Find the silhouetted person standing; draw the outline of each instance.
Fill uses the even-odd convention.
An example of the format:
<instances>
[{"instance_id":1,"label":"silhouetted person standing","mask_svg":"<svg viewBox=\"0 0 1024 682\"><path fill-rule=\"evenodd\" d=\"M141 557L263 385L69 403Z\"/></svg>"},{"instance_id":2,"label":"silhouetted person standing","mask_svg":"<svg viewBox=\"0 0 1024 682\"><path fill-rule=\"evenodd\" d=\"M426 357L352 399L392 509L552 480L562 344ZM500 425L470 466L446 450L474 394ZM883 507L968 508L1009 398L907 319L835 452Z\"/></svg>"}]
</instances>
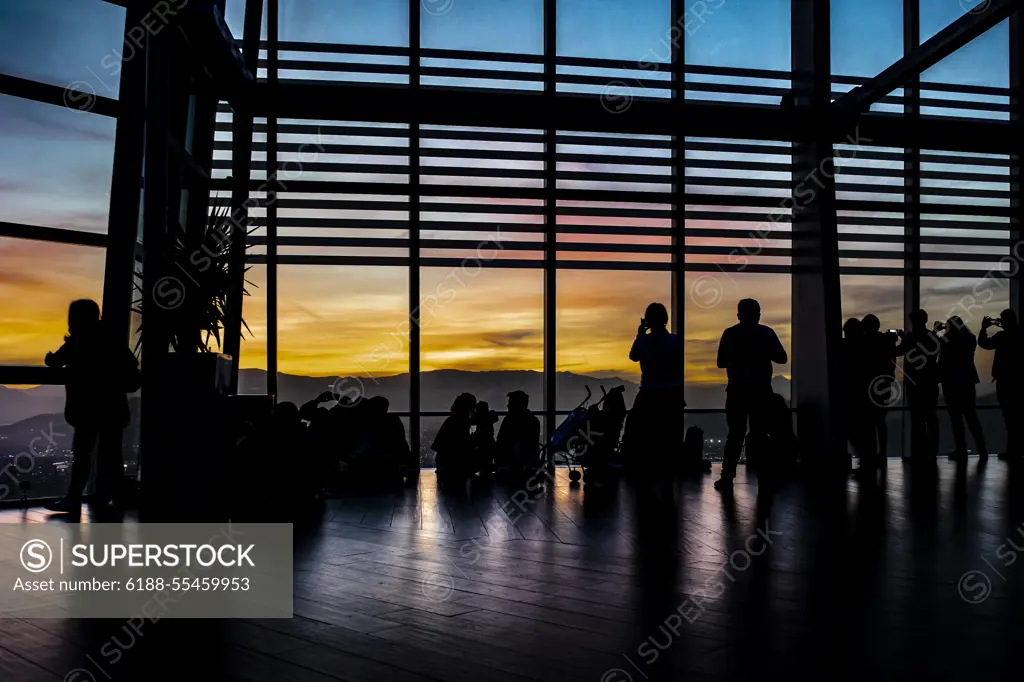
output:
<instances>
[{"instance_id":1,"label":"silhouetted person standing","mask_svg":"<svg viewBox=\"0 0 1024 682\"><path fill-rule=\"evenodd\" d=\"M722 336L718 351L717 366L727 370L728 379L726 405L728 432L721 479L715 483L716 489L731 486L749 424L751 433L761 434L767 431L766 410L773 392L772 388L773 364L785 364L788 360L787 353L773 329L759 323L761 312L759 304L755 299L744 299L738 302L737 312L738 324L726 329Z\"/></svg>"},{"instance_id":2,"label":"silhouetted person standing","mask_svg":"<svg viewBox=\"0 0 1024 682\"><path fill-rule=\"evenodd\" d=\"M867 396L866 406L867 444L876 456L876 464L882 465L887 457L887 447L888 433L886 420L887 412L886 408L892 404L892 386L895 381L895 364L897 335L893 333L883 333L880 329L880 320L874 314L868 314L862 320L861 329L863 336L863 364L864 374L859 385L862 393Z\"/></svg>"},{"instance_id":3,"label":"silhouetted person standing","mask_svg":"<svg viewBox=\"0 0 1024 682\"><path fill-rule=\"evenodd\" d=\"M122 433L130 418L126 394L139 389L138 363L125 342L123 346L113 344L101 319L99 306L93 300L81 299L70 303L68 314L68 334L59 350L45 355L46 366L64 369L66 394L65 419L74 429L72 474L66 496L46 506L51 511L79 513L83 495L91 470L93 449L98 447L95 499L101 507L120 504L120 484L124 475L122 452Z\"/></svg>"},{"instance_id":4,"label":"silhouetted person standing","mask_svg":"<svg viewBox=\"0 0 1024 682\"><path fill-rule=\"evenodd\" d=\"M641 381L626 428L633 441L634 454L640 454L650 466L659 467L668 465L674 456L681 456L683 436L682 422L685 403L683 392L684 369L683 340L667 330L668 312L662 303L651 303L646 309L629 354L630 361L640 363Z\"/></svg>"},{"instance_id":5,"label":"silhouetted person standing","mask_svg":"<svg viewBox=\"0 0 1024 682\"><path fill-rule=\"evenodd\" d=\"M918 462L933 461L937 454L939 441L937 408L939 385L939 363L942 343L936 334L927 329L928 316L926 311L919 309L909 314L910 332L900 332L901 340L896 349L896 355L904 358L903 369L911 426L911 454Z\"/></svg>"},{"instance_id":6,"label":"silhouetted person standing","mask_svg":"<svg viewBox=\"0 0 1024 682\"><path fill-rule=\"evenodd\" d=\"M977 339L959 316L952 316L946 324L939 366L942 393L948 408L955 445L955 451L949 458L959 461L966 461L967 453L964 423L971 434L980 455L984 460L988 455L982 427L976 411L976 385L981 382L975 365L975 354Z\"/></svg>"},{"instance_id":7,"label":"silhouetted person standing","mask_svg":"<svg viewBox=\"0 0 1024 682\"><path fill-rule=\"evenodd\" d=\"M865 363L863 324L858 318L850 318L843 324L843 338L841 346L843 375L842 384L843 408L843 423L846 439L854 449L854 453L861 458L863 466L870 458L865 452L865 444L867 440L867 406L870 398L864 389Z\"/></svg>"},{"instance_id":8,"label":"silhouetted person standing","mask_svg":"<svg viewBox=\"0 0 1024 682\"><path fill-rule=\"evenodd\" d=\"M996 382L997 396L1007 432L1007 451L999 454L1001 459L1019 458L1022 454L1021 429L1022 410L1024 403L1021 392L1024 387L1024 341L1016 313L1010 309L1006 309L1000 315L999 320L984 318L977 344L983 349L995 351L992 369L992 378ZM1000 332L990 336L989 330L993 325L1002 327Z\"/></svg>"}]
</instances>

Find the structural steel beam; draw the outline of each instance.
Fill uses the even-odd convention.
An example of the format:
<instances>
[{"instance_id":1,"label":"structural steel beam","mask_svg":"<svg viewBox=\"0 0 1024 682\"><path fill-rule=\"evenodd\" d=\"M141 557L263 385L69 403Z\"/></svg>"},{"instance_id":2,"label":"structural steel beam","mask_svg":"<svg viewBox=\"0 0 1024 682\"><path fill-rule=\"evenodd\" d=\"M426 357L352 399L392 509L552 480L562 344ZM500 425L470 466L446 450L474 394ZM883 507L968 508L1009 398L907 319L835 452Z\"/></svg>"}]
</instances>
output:
<instances>
[{"instance_id":1,"label":"structural steel beam","mask_svg":"<svg viewBox=\"0 0 1024 682\"><path fill-rule=\"evenodd\" d=\"M845 466L846 454L841 422L842 396L840 356L841 302L833 137L828 129L812 128L793 145L792 181L792 312L790 360L793 378L791 404L796 410L801 455L804 462ZM830 39L830 4L819 0L792 0L793 111L818 117L828 110L831 91Z\"/></svg>"},{"instance_id":2,"label":"structural steel beam","mask_svg":"<svg viewBox=\"0 0 1024 682\"><path fill-rule=\"evenodd\" d=\"M673 190L674 200L671 205L672 253L672 278L671 323L673 332L685 339L685 321L687 296L686 275L686 230L685 207L686 168L685 139L687 132L685 120L685 28L687 8L684 0L672 0L672 27L669 33L671 41L671 70L673 83L672 100L676 115L677 127L672 136L673 174Z\"/></svg>"},{"instance_id":3,"label":"structural steel beam","mask_svg":"<svg viewBox=\"0 0 1024 682\"><path fill-rule=\"evenodd\" d=\"M409 439L411 449L418 459L420 453L422 400L421 393L421 276L420 215L420 161L421 157L420 126L418 120L411 120L409 127L409 176L408 190L409 264L408 278L409 336L408 340L409 386ZM409 86L414 102L418 100L420 90L421 0L409 0ZM418 108L414 107L409 111L416 112Z\"/></svg>"},{"instance_id":4,"label":"structural steel beam","mask_svg":"<svg viewBox=\"0 0 1024 682\"><path fill-rule=\"evenodd\" d=\"M904 146L904 282L904 316L921 307L921 224L921 146ZM920 0L904 0L904 56L913 53L920 46ZM904 119L914 126L920 122L920 76L914 73L904 85Z\"/></svg>"},{"instance_id":5,"label":"structural steel beam","mask_svg":"<svg viewBox=\"0 0 1024 682\"><path fill-rule=\"evenodd\" d=\"M868 82L839 97L831 106L840 117L867 112L871 105L905 84L909 80L926 70L1010 16L1014 11L1020 9L1024 0L983 0L912 52L907 54Z\"/></svg>"},{"instance_id":6,"label":"structural steel beam","mask_svg":"<svg viewBox=\"0 0 1024 682\"><path fill-rule=\"evenodd\" d=\"M277 196L279 166L278 161L278 121L276 116L268 116L267 121L267 141L266 164L268 175L268 188L266 194L266 279L267 369L267 392L276 404L278 391L278 321ZM267 58L267 81L269 92L274 94L278 85L278 50L279 8L278 0L267 0L267 37L268 41Z\"/></svg>"},{"instance_id":7,"label":"structural steel beam","mask_svg":"<svg viewBox=\"0 0 1024 682\"><path fill-rule=\"evenodd\" d=\"M1009 306L1021 317L1021 283L1024 264L1020 262L1024 251L1021 247L1023 237L1022 230L1024 223L1024 140L1018 132L1008 138L1007 150L1010 154L1010 205L1011 209L1010 230L1010 256L1016 260L1016 267L1010 269ZM1011 17L1010 26L1009 70L1011 95L1010 102L1010 120L1019 127L1024 117L1024 54L1020 42L1024 34L1024 11L1018 11Z\"/></svg>"},{"instance_id":8,"label":"structural steel beam","mask_svg":"<svg viewBox=\"0 0 1024 682\"><path fill-rule=\"evenodd\" d=\"M223 352L232 357L231 390L237 391L239 357L241 346L246 259L247 235L249 222L248 201L250 197L249 182L251 175L254 121L249 97L233 110L232 129L232 163L231 212L240 228L236 227L230 248L230 287L224 336ZM248 0L245 10L243 36L243 59L249 72L255 73L259 55L263 7L263 0Z\"/></svg>"},{"instance_id":9,"label":"structural steel beam","mask_svg":"<svg viewBox=\"0 0 1024 682\"><path fill-rule=\"evenodd\" d=\"M545 125L539 126L544 132L544 278L544 375L545 437L550 437L556 428L557 388L557 184L556 176L557 160L556 132L559 128L554 120L549 120ZM556 48L557 24L557 0L544 0L544 90L542 95L545 109L553 109L557 88Z\"/></svg>"},{"instance_id":10,"label":"structural steel beam","mask_svg":"<svg viewBox=\"0 0 1024 682\"><path fill-rule=\"evenodd\" d=\"M671 101L634 100L628 109L612 116L602 106L600 96L558 93L546 100L544 93L517 93L449 88L424 88L416 97L405 87L315 82L282 81L277 86L277 97L270 96L265 83L255 85L254 116L322 120L336 120L343 111L345 120L409 123L412 110L422 124L503 127L671 135L679 133L679 106ZM1011 130L1010 122L990 120L967 121L931 118L914 123L897 114L868 112L838 125L829 114L750 104L685 101L681 104L688 136L734 138L740 130L744 138L793 142L826 133L835 143L849 143L851 133L859 136L863 144L901 148L912 146L929 149L1004 153Z\"/></svg>"}]
</instances>

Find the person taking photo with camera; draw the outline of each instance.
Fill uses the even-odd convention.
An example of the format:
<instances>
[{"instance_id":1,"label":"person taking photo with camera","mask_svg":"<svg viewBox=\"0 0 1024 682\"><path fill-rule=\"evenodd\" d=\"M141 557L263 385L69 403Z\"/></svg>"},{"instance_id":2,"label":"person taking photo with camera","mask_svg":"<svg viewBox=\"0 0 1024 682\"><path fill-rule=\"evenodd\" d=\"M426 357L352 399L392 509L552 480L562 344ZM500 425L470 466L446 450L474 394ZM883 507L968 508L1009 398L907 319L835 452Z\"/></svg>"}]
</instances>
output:
<instances>
[{"instance_id":1,"label":"person taking photo with camera","mask_svg":"<svg viewBox=\"0 0 1024 682\"><path fill-rule=\"evenodd\" d=\"M1005 309L997 320L986 316L983 320L977 344L983 349L995 351L992 369L992 378L995 382L997 397L1003 417L1007 433L1007 450L999 455L1000 459L1019 459L1022 453L1021 448L1020 418L1021 409L1024 404L1021 394L1022 384L1024 384L1024 360L1020 357L1024 348L1024 344L1016 313L1010 309ZM990 336L990 329L993 325L1002 329Z\"/></svg>"},{"instance_id":2,"label":"person taking photo with camera","mask_svg":"<svg viewBox=\"0 0 1024 682\"><path fill-rule=\"evenodd\" d=\"M939 328L944 346L940 356L939 369L942 392L947 406L956 449L948 458L958 462L966 462L967 455L965 423L972 436L978 453L982 460L989 458L982 427L976 411L976 386L980 381L975 364L976 337L959 316L953 316Z\"/></svg>"}]
</instances>

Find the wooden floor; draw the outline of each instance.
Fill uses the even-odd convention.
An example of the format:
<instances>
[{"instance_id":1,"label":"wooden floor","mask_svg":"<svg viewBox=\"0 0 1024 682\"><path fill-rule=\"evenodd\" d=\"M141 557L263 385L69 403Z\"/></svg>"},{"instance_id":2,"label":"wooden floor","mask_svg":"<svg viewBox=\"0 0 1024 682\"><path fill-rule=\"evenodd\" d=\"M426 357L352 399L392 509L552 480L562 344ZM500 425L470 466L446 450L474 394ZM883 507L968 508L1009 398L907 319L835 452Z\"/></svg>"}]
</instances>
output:
<instances>
[{"instance_id":1,"label":"wooden floor","mask_svg":"<svg viewBox=\"0 0 1024 682\"><path fill-rule=\"evenodd\" d=\"M440 492L432 472L424 472L419 486L401 492L332 501L316 528L296 541L295 619L273 621L170 621L143 625L138 635L122 621L0 621L0 680L226 680L272 682L463 680L638 682L647 679L834 679L977 680L1017 679L1024 660L1024 565L1009 542L1024 548L1024 474L995 459L983 467L974 459L961 468L942 460L934 471L919 471L894 460L877 483L789 484L772 492L740 475L731 496L713 490L710 477L676 484L675 507L638 502L633 487L624 483L600 496L570 486L563 469L549 489L523 492L485 486ZM0 511L0 522L47 521L45 511Z\"/></svg>"}]
</instances>

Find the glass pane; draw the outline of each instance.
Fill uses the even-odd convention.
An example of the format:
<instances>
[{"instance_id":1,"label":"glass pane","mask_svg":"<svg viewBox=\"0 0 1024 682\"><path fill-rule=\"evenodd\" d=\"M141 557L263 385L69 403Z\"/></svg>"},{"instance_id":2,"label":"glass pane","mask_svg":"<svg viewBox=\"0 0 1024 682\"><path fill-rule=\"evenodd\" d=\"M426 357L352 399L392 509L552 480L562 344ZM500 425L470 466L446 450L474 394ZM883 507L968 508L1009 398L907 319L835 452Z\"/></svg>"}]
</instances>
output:
<instances>
[{"instance_id":1,"label":"glass pane","mask_svg":"<svg viewBox=\"0 0 1024 682\"><path fill-rule=\"evenodd\" d=\"M841 279L842 317L844 321L852 317L861 318L868 314L874 314L879 318L882 330L893 329L904 329L906 324L903 308L903 277L888 277L853 275L842 275Z\"/></svg>"},{"instance_id":2,"label":"glass pane","mask_svg":"<svg viewBox=\"0 0 1024 682\"><path fill-rule=\"evenodd\" d=\"M578 58L623 60L627 63L621 67L610 65L593 66L576 64L558 66L557 91L601 95L604 107L618 114L635 97L650 97L667 98L671 96L671 75L667 65L671 62L672 44L681 29L673 31L670 0L645 0L638 2L627 0L557 0L557 54Z\"/></svg>"},{"instance_id":3,"label":"glass pane","mask_svg":"<svg viewBox=\"0 0 1024 682\"><path fill-rule=\"evenodd\" d=\"M543 409L543 276L539 270L482 268L468 264L457 268L422 268L421 273L421 405L423 411L447 412L454 398L463 391L489 403L491 410L505 410L508 392L521 389L529 393L531 410Z\"/></svg>"},{"instance_id":4,"label":"glass pane","mask_svg":"<svg viewBox=\"0 0 1024 682\"><path fill-rule=\"evenodd\" d=\"M226 0L225 21L236 41L241 41L244 36L245 10L247 0ZM264 0L262 10L262 16L260 34L261 40L267 41L267 18L268 2ZM260 48L260 60L266 60L266 48ZM265 68L261 68L260 73L260 78L265 79Z\"/></svg>"},{"instance_id":5,"label":"glass pane","mask_svg":"<svg viewBox=\"0 0 1024 682\"><path fill-rule=\"evenodd\" d=\"M542 54L544 41L544 0L520 0L513 2L502 0L422 0L421 5L421 41L423 48L434 50L462 50L482 52L536 55ZM474 60L471 55L441 56L434 53L421 59L424 70L422 85L429 86L539 90L543 88L543 66L539 57L531 63L486 57ZM457 70L471 70L471 76L460 74Z\"/></svg>"},{"instance_id":6,"label":"glass pane","mask_svg":"<svg viewBox=\"0 0 1024 682\"><path fill-rule=\"evenodd\" d=\"M0 220L19 223L100 233L107 231L116 123L114 119L71 109L7 96L0 96Z\"/></svg>"},{"instance_id":7,"label":"glass pane","mask_svg":"<svg viewBox=\"0 0 1024 682\"><path fill-rule=\"evenodd\" d=\"M831 74L872 78L903 56L903 26L902 22L903 0L831 0Z\"/></svg>"},{"instance_id":8,"label":"glass pane","mask_svg":"<svg viewBox=\"0 0 1024 682\"><path fill-rule=\"evenodd\" d=\"M408 338L409 322L407 269L391 267L373 267L280 265L278 269L278 400L294 402L299 405L328 390L354 398L381 395L389 399L391 411L408 411Z\"/></svg>"},{"instance_id":9,"label":"glass pane","mask_svg":"<svg viewBox=\"0 0 1024 682\"><path fill-rule=\"evenodd\" d=\"M279 7L279 39L283 41L408 47L408 15L409 3L405 0L281 0Z\"/></svg>"},{"instance_id":10,"label":"glass pane","mask_svg":"<svg viewBox=\"0 0 1024 682\"><path fill-rule=\"evenodd\" d=\"M32 0L0 3L0 72L61 87L73 86L75 95L95 95L118 98L123 53L130 59L135 46L131 43L124 47L125 9L113 3L93 0Z\"/></svg>"},{"instance_id":11,"label":"glass pane","mask_svg":"<svg viewBox=\"0 0 1024 682\"><path fill-rule=\"evenodd\" d=\"M421 43L423 48L481 51L526 54L543 54L543 0L519 0L512 2L505 0L423 0L421 16Z\"/></svg>"},{"instance_id":12,"label":"glass pane","mask_svg":"<svg viewBox=\"0 0 1024 682\"><path fill-rule=\"evenodd\" d=\"M242 314L244 322L239 358L238 394L267 394L267 320L266 265L252 265L247 272L245 287L249 295L244 297Z\"/></svg>"},{"instance_id":13,"label":"glass pane","mask_svg":"<svg viewBox=\"0 0 1024 682\"><path fill-rule=\"evenodd\" d=\"M904 265L904 151L900 149L864 146L859 144L836 145L836 197L843 207L838 210L838 224L841 271L861 269L885 269L894 274L901 272ZM807 183L814 182L813 176Z\"/></svg>"},{"instance_id":14,"label":"glass pane","mask_svg":"<svg viewBox=\"0 0 1024 682\"><path fill-rule=\"evenodd\" d=\"M987 284L986 274L996 277L1009 272L1011 259L1009 247L1012 237L1011 210L1011 158L1007 155L977 154L923 150L921 155L922 179L921 184L922 206L922 269L927 276L930 270L964 270L963 278L974 275L981 284Z\"/></svg>"},{"instance_id":15,"label":"glass pane","mask_svg":"<svg viewBox=\"0 0 1024 682\"><path fill-rule=\"evenodd\" d=\"M0 386L0 503L21 499L24 493L28 498L55 497L65 494L70 475L72 428L63 420L64 386Z\"/></svg>"},{"instance_id":16,"label":"glass pane","mask_svg":"<svg viewBox=\"0 0 1024 682\"><path fill-rule=\"evenodd\" d=\"M628 358L639 321L648 305L653 302L662 302L671 312L671 274L667 272L564 270L558 273L557 298L557 409L566 410L575 408L585 396L585 385L589 385L595 396L600 396L600 385L608 389L621 385L626 385L626 404L631 406L640 378L639 366Z\"/></svg>"},{"instance_id":17,"label":"glass pane","mask_svg":"<svg viewBox=\"0 0 1024 682\"><path fill-rule=\"evenodd\" d=\"M557 55L637 61L670 62L671 44L670 30L672 21L670 0L557 0L556 22L557 26ZM670 58L664 56L667 51Z\"/></svg>"},{"instance_id":18,"label":"glass pane","mask_svg":"<svg viewBox=\"0 0 1024 682\"><path fill-rule=\"evenodd\" d=\"M688 4L685 16L685 56L687 64L790 71L790 0L708 0Z\"/></svg>"},{"instance_id":19,"label":"glass pane","mask_svg":"<svg viewBox=\"0 0 1024 682\"><path fill-rule=\"evenodd\" d=\"M67 307L73 299L88 298L101 302L104 273L105 251L99 248L0 237L0 330L0 364L25 365L42 365L45 354L59 348L67 331Z\"/></svg>"},{"instance_id":20,"label":"glass pane","mask_svg":"<svg viewBox=\"0 0 1024 682\"><path fill-rule=\"evenodd\" d=\"M242 40L244 33L244 24L245 8L247 0L226 0L224 15L225 20L232 34L238 40Z\"/></svg>"},{"instance_id":21,"label":"glass pane","mask_svg":"<svg viewBox=\"0 0 1024 682\"><path fill-rule=\"evenodd\" d=\"M278 195L280 254L286 256L402 257L407 256L408 218L408 127L403 125L302 120L280 120L279 140L283 150L278 160L287 171L278 175L284 186ZM316 192L303 191L301 185L309 181L320 182ZM366 187L381 186L377 192L368 193Z\"/></svg>"},{"instance_id":22,"label":"glass pane","mask_svg":"<svg viewBox=\"0 0 1024 682\"><path fill-rule=\"evenodd\" d=\"M920 12L920 39L922 43L926 41L968 12L977 6L986 7L989 3L982 0L919 0Z\"/></svg>"},{"instance_id":23,"label":"glass pane","mask_svg":"<svg viewBox=\"0 0 1024 682\"><path fill-rule=\"evenodd\" d=\"M1009 21L1004 21L929 69L923 72L921 78L922 82L935 82L1005 88L1009 87Z\"/></svg>"},{"instance_id":24,"label":"glass pane","mask_svg":"<svg viewBox=\"0 0 1024 682\"><path fill-rule=\"evenodd\" d=\"M736 308L739 299L756 298L761 306L761 323L774 329L788 353L792 350L790 334L792 316L791 293L791 276L787 274L735 273L716 272L712 273L688 272L686 276L686 289L688 296L686 316L687 386L686 400L689 408L725 408L726 370L717 368L717 354L719 342L725 329L737 323ZM790 364L775 367L774 390L788 400L790 396Z\"/></svg>"},{"instance_id":25,"label":"glass pane","mask_svg":"<svg viewBox=\"0 0 1024 682\"><path fill-rule=\"evenodd\" d=\"M1009 120L1009 20L1005 20L921 74L922 98L929 100L931 105L922 107L922 114L962 117ZM980 3L974 0L921 0L920 40L925 41ZM971 86L971 92L955 92L929 88L927 83L940 83ZM936 101L941 102L941 106L935 106Z\"/></svg>"}]
</instances>

